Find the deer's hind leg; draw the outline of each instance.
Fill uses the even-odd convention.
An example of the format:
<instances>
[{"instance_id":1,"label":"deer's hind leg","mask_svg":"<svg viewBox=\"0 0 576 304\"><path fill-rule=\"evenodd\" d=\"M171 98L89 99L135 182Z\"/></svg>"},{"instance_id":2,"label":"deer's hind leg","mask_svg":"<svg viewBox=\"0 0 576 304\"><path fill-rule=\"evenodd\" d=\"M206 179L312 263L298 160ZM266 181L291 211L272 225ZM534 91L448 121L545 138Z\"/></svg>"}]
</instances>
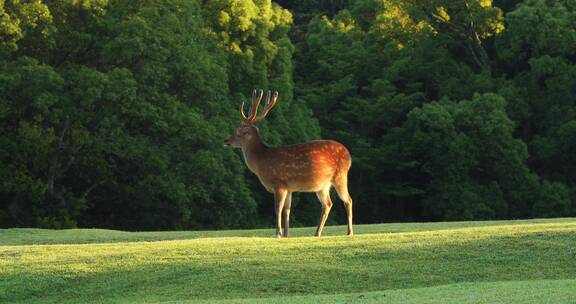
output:
<instances>
[{"instance_id":1,"label":"deer's hind leg","mask_svg":"<svg viewBox=\"0 0 576 304\"><path fill-rule=\"evenodd\" d=\"M289 235L289 227L290 211L291 207L292 193L288 192L287 196L286 196L283 208L284 224L284 237L288 237Z\"/></svg>"},{"instance_id":2,"label":"deer's hind leg","mask_svg":"<svg viewBox=\"0 0 576 304\"><path fill-rule=\"evenodd\" d=\"M353 235L352 219L353 217L352 203L352 199L348 191L348 183L347 172L338 175L334 180L333 184L338 194L339 198L343 201L346 211L347 215L348 229L348 235Z\"/></svg>"},{"instance_id":3,"label":"deer's hind leg","mask_svg":"<svg viewBox=\"0 0 576 304\"><path fill-rule=\"evenodd\" d=\"M317 196L320 201L322 205L322 212L320 218L319 226L318 227L315 235L319 237L320 237L326 221L332 206L333 205L330 196L330 189L331 185L329 183L328 186L321 190L317 192L316 191Z\"/></svg>"}]
</instances>

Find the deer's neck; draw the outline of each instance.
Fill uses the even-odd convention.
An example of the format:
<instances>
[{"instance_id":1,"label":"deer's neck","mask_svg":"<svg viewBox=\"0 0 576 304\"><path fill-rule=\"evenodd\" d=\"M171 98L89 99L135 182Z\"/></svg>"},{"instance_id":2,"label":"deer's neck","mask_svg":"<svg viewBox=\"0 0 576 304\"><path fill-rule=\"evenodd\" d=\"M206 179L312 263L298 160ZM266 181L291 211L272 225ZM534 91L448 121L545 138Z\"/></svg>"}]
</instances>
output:
<instances>
[{"instance_id":1,"label":"deer's neck","mask_svg":"<svg viewBox=\"0 0 576 304\"><path fill-rule=\"evenodd\" d=\"M242 148L244 159L246 164L251 171L257 175L258 173L260 161L263 157L263 155L268 147L261 142L260 138L254 138L253 140Z\"/></svg>"}]
</instances>

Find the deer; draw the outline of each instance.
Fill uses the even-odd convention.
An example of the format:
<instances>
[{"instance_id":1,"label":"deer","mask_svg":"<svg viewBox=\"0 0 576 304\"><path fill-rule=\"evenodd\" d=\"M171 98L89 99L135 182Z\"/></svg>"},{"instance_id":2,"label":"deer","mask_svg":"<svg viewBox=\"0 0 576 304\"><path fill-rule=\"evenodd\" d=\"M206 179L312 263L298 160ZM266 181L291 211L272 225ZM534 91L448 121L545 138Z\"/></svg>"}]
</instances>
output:
<instances>
[{"instance_id":1,"label":"deer","mask_svg":"<svg viewBox=\"0 0 576 304\"><path fill-rule=\"evenodd\" d=\"M343 144L333 140L315 140L303 143L279 147L269 147L262 142L259 129L255 124L264 119L276 104L278 96L277 90L271 97L271 91L267 92L263 112L257 114L263 95L263 90L253 90L251 104L248 117L244 111L244 101L240 106L240 114L242 121L242 125L234 131L232 135L224 141L224 146L241 149L245 163L250 171L256 175L266 190L274 195L276 223L276 238L288 237L290 212L293 192L315 192L322 206L322 210L315 236L320 237L333 204L330 195L330 188L334 187L339 197L343 201L347 215L348 235L353 235L352 218L352 199L348 191L348 174L352 161L349 151ZM282 214L284 221L284 231L282 227Z\"/></svg>"}]
</instances>

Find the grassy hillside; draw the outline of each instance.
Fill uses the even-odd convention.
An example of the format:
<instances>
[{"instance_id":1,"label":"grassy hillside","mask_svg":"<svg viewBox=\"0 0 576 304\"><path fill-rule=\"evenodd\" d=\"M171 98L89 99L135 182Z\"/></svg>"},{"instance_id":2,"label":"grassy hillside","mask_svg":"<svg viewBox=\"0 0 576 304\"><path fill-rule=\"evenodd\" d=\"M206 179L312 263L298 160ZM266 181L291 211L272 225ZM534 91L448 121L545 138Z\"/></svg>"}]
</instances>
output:
<instances>
[{"instance_id":1,"label":"grassy hillside","mask_svg":"<svg viewBox=\"0 0 576 304\"><path fill-rule=\"evenodd\" d=\"M27 245L50 244L78 244L150 241L195 239L200 238L229 237L274 237L275 230L271 229L235 230L201 231L176 231L154 232L133 232L99 229L76 229L54 230L27 228L17 228L15 229L0 229L0 245ZM574 223L576 219L572 218L559 218L555 219L541 219L497 221L451 222L409 223L398 223L363 225L354 225L354 234L364 234L410 232L442 230L450 229L480 227L510 225ZM291 237L313 236L317 227L306 227L304 228L290 228ZM324 236L341 236L346 234L346 226L326 226L323 233Z\"/></svg>"},{"instance_id":2,"label":"grassy hillside","mask_svg":"<svg viewBox=\"0 0 576 304\"><path fill-rule=\"evenodd\" d=\"M170 303L208 303L229 304L252 303L250 304L271 303L283 304L288 303L304 303L327 304L337 303L400 304L467 304L493 304L506 303L539 304L548 303L552 304L561 303L576 303L576 280L535 280L533 281L489 282L461 283L431 287L402 289L373 292L349 294L300 296L253 299L216 300L196 301L178 301Z\"/></svg>"},{"instance_id":3,"label":"grassy hillside","mask_svg":"<svg viewBox=\"0 0 576 304\"><path fill-rule=\"evenodd\" d=\"M576 298L576 219L554 219L550 220L417 224L390 224L358 226L356 236L298 237L278 240L271 238L273 230L259 230L204 232L170 232L136 233L102 230L72 230L58 231L31 229L11 229L0 232L0 303L159 303L191 303L198 300L221 303L268 302L288 303L293 302L426 303L573 303ZM314 228L302 228L295 231L294 235L311 235ZM328 234L343 234L344 227L329 227Z\"/></svg>"}]
</instances>

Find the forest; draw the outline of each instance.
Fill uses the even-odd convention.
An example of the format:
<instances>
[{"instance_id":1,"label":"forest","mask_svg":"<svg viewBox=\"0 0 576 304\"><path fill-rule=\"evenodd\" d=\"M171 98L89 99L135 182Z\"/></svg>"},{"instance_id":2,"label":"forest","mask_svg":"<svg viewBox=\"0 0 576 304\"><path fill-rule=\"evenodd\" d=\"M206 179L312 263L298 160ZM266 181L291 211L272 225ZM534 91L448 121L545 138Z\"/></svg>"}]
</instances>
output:
<instances>
[{"instance_id":1,"label":"forest","mask_svg":"<svg viewBox=\"0 0 576 304\"><path fill-rule=\"evenodd\" d=\"M348 147L353 157L349 188L354 201L355 223L508 219L576 216L576 3L572 0L201 0L0 0L0 227L74 228L91 227L129 230L191 230L272 227L274 199L246 167L240 151L224 148L222 143L241 123L238 106L249 99L254 88L279 91L278 103L267 119L258 124L265 143L273 147L318 139L335 139ZM293 226L317 225L320 206L313 192L295 195L292 210ZM335 204L328 223L345 224L345 210L334 194Z\"/></svg>"}]
</instances>

